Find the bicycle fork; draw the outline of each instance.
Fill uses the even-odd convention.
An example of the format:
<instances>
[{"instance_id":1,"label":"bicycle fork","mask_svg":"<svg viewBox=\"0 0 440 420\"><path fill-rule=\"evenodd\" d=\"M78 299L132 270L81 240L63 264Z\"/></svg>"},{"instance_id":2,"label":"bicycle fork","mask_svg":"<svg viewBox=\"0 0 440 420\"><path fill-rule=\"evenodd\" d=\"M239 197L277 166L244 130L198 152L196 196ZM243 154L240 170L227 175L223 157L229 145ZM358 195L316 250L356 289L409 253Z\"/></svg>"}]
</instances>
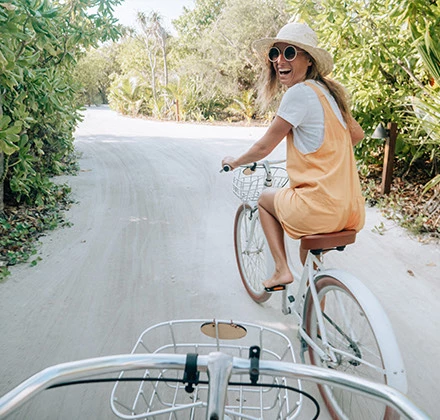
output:
<instances>
[{"instance_id":1,"label":"bicycle fork","mask_svg":"<svg viewBox=\"0 0 440 420\"><path fill-rule=\"evenodd\" d=\"M250 254L250 247L252 246L256 224L258 219L257 210L257 206L254 206L251 210L249 220L245 222L247 223L245 224L249 223L249 231L248 238L245 249L243 251L246 255Z\"/></svg>"}]
</instances>

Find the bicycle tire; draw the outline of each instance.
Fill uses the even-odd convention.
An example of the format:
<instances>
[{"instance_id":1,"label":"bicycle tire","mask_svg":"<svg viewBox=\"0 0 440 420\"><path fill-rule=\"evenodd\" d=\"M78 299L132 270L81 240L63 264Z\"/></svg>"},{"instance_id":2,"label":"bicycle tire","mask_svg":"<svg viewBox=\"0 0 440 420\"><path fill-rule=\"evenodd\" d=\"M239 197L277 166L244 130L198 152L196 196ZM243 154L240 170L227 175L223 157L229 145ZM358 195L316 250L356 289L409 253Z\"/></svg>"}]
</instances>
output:
<instances>
[{"instance_id":1,"label":"bicycle tire","mask_svg":"<svg viewBox=\"0 0 440 420\"><path fill-rule=\"evenodd\" d=\"M322 361L318 353L309 346L309 358L312 365L334 369L359 377L389 385L389 377L386 372L390 372L389 367L391 363L389 349L384 353L384 344L378 340L378 323L382 319L373 319L366 314L367 310L361 304L355 295L344 283L335 276L324 275L315 280L319 303L323 302L324 308L323 316L326 329L328 342L334 347L372 364L382 371L382 373L356 359L345 356L338 353L336 362ZM319 391L332 418L337 419L384 419L388 420L400 418L398 413L385 405L340 389L318 384ZM309 290L306 297L304 309L304 324L306 332L317 345L321 344L321 338L319 334L316 313L313 308L313 299ZM400 359L400 351L396 348L396 360ZM391 329L387 334L394 338L394 333ZM380 315L386 316L384 312Z\"/></svg>"},{"instance_id":2,"label":"bicycle tire","mask_svg":"<svg viewBox=\"0 0 440 420\"><path fill-rule=\"evenodd\" d=\"M234 245L237 264L241 279L244 286L249 295L255 302L260 303L267 301L271 295L265 291L262 282L266 280L267 272L267 256L268 249L265 236L258 217L258 211L254 210L247 204L243 204L237 210L234 223ZM246 251L249 240L252 219L256 217L255 223L254 234L251 239L252 243L249 244L249 249Z\"/></svg>"}]
</instances>

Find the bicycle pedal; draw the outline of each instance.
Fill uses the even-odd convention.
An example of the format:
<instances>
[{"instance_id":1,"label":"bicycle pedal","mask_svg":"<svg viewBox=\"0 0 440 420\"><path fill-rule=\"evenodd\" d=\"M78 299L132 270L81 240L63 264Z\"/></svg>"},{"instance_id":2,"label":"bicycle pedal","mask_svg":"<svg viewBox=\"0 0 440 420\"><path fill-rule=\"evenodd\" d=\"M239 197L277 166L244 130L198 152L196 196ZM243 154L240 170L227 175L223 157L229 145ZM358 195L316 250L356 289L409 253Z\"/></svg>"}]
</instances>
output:
<instances>
[{"instance_id":1,"label":"bicycle pedal","mask_svg":"<svg viewBox=\"0 0 440 420\"><path fill-rule=\"evenodd\" d=\"M268 287L264 287L264 288L267 293L271 293L279 291L283 291L287 288L286 287L285 285L276 285L278 286Z\"/></svg>"},{"instance_id":2,"label":"bicycle pedal","mask_svg":"<svg viewBox=\"0 0 440 420\"><path fill-rule=\"evenodd\" d=\"M289 302L292 303L295 301L295 297L293 295L289 295L288 298Z\"/></svg>"}]
</instances>

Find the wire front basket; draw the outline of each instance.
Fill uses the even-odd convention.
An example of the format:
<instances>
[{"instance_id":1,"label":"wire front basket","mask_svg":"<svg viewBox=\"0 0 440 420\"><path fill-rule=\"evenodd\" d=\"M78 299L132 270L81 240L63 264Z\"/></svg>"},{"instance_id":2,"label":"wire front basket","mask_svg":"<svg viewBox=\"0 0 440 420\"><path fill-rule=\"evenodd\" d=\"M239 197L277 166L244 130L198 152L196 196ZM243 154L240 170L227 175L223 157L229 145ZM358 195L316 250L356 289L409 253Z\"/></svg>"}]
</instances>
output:
<instances>
[{"instance_id":1,"label":"wire front basket","mask_svg":"<svg viewBox=\"0 0 440 420\"><path fill-rule=\"evenodd\" d=\"M243 322L235 323L228 321L195 319L197 320L180 320L161 323L149 328L142 333L133 349L131 354L154 353L173 353L180 354L195 353L205 355L218 350L234 357L248 358L250 347L257 345L261 350L260 359L295 363L295 356L291 342L283 333L257 325ZM180 382L162 382L159 378L183 379L183 371L173 370L150 369L140 372L121 372L119 380L132 377L155 378L151 381L127 382L116 382L111 397L111 408L118 417L125 419L146 419L152 417L156 419L205 419L208 393L208 386L199 382L192 393L186 393L184 384ZM282 388L260 387L251 386L248 374L232 375L230 381L242 385L229 385L227 393L227 403L225 409L225 418L234 419L292 419L299 413L303 395ZM219 325L227 323L245 331L246 335L235 339L221 339L218 334ZM284 377L268 377L260 376L259 383L265 384L270 383L302 389L300 381ZM214 335L208 336L201 332L201 325L213 326ZM208 377L206 373L200 371L200 382L207 381Z\"/></svg>"},{"instance_id":2,"label":"wire front basket","mask_svg":"<svg viewBox=\"0 0 440 420\"><path fill-rule=\"evenodd\" d=\"M262 167L257 167L251 174L247 175L243 169L244 168L239 168L234 171L233 186L233 192L238 198L244 202L248 202L257 201L265 185L266 179L266 170ZM285 168L281 167L271 167L272 179L271 187L276 188L282 188L288 183L289 179Z\"/></svg>"}]
</instances>

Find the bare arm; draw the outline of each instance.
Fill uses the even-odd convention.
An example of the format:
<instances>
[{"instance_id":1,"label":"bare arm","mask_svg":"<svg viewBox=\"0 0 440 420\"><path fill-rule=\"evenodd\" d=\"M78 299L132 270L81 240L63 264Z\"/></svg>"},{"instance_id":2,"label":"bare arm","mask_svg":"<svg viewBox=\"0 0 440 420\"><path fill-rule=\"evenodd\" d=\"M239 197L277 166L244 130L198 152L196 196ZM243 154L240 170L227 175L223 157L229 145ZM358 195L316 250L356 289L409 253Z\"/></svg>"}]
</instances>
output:
<instances>
[{"instance_id":1,"label":"bare arm","mask_svg":"<svg viewBox=\"0 0 440 420\"><path fill-rule=\"evenodd\" d=\"M255 143L249 148L249 150L239 157L235 158L230 156L225 157L222 162L222 165L228 165L232 167L232 169L236 168L241 165L245 165L263 159L272 152L272 151L286 136L292 128L292 125L277 115L264 135Z\"/></svg>"},{"instance_id":2,"label":"bare arm","mask_svg":"<svg viewBox=\"0 0 440 420\"><path fill-rule=\"evenodd\" d=\"M364 137L364 132L362 128L356 120L352 117L348 124L348 127L350 132L352 144L354 146L361 141Z\"/></svg>"}]
</instances>

